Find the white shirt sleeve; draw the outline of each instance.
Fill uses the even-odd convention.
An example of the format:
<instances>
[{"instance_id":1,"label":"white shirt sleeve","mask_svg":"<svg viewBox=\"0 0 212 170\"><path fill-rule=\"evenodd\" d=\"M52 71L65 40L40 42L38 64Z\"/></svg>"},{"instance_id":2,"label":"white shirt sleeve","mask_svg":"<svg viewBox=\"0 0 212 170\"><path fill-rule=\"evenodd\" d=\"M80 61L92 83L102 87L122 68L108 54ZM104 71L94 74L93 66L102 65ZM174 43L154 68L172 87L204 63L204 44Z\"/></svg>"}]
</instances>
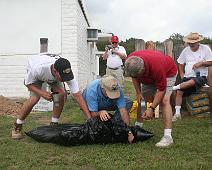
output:
<instances>
[{"instance_id":1,"label":"white shirt sleeve","mask_svg":"<svg viewBox=\"0 0 212 170\"><path fill-rule=\"evenodd\" d=\"M206 45L205 46L205 60L208 61L212 61L212 53L210 48Z\"/></svg>"},{"instance_id":2,"label":"white shirt sleeve","mask_svg":"<svg viewBox=\"0 0 212 170\"><path fill-rule=\"evenodd\" d=\"M24 80L24 84L27 85L35 83L37 79L36 78L34 72L30 69L31 70L27 70L27 73Z\"/></svg>"},{"instance_id":3,"label":"white shirt sleeve","mask_svg":"<svg viewBox=\"0 0 212 170\"><path fill-rule=\"evenodd\" d=\"M178 63L181 64L185 64L186 60L185 62L185 59L186 47L181 53L178 59L177 60Z\"/></svg>"},{"instance_id":4,"label":"white shirt sleeve","mask_svg":"<svg viewBox=\"0 0 212 170\"><path fill-rule=\"evenodd\" d=\"M119 52L120 52L126 55L126 51L124 47L123 46L119 46L120 48L119 47Z\"/></svg>"},{"instance_id":5,"label":"white shirt sleeve","mask_svg":"<svg viewBox=\"0 0 212 170\"><path fill-rule=\"evenodd\" d=\"M79 92L79 87L77 82L74 78L73 80L71 80L65 83L69 84L68 85L70 89L71 93L75 93Z\"/></svg>"}]
</instances>

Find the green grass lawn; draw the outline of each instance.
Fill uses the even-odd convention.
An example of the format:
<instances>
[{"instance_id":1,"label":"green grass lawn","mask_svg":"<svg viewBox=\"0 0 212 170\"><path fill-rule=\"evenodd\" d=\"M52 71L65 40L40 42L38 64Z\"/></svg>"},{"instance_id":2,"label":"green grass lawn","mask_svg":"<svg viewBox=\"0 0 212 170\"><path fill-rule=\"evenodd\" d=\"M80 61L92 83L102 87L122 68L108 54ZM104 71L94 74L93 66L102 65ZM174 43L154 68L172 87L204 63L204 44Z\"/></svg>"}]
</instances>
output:
<instances>
[{"instance_id":1,"label":"green grass lawn","mask_svg":"<svg viewBox=\"0 0 212 170\"><path fill-rule=\"evenodd\" d=\"M162 119L155 119L150 121L146 121L143 128L154 133L156 135L148 141L131 144L88 145L68 147L45 143L39 143L26 136L24 139L17 141L11 139L11 130L14 118L7 116L0 116L0 169L87 169L85 170L99 169L175 169L179 170L184 169L212 169L212 130L210 117L206 116L202 118L194 117L186 117L180 121L174 123L173 128L173 132L174 144L170 148L162 149L155 147L155 143L159 141L163 133ZM66 105L61 118L61 123L82 123L85 121L82 113L74 102L70 100ZM52 113L49 112L45 113L31 113L27 119L24 127L24 131L28 131L35 127L42 125L49 124ZM134 99L135 97L133 88L129 81L127 82L125 91L126 95L130 96Z\"/></svg>"}]
</instances>

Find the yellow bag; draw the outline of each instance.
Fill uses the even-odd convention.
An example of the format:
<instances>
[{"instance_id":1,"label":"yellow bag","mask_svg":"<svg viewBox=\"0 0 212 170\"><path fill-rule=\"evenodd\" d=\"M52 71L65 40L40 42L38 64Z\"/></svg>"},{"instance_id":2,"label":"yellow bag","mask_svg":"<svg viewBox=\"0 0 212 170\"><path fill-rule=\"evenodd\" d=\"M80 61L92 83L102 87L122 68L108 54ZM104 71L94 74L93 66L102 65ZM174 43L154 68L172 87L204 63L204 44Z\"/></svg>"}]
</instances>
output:
<instances>
[{"instance_id":1,"label":"yellow bag","mask_svg":"<svg viewBox=\"0 0 212 170\"><path fill-rule=\"evenodd\" d=\"M138 103L136 99L134 102L133 100L133 104L132 107L130 111L130 118L132 119L136 119L137 117L137 113ZM145 104L147 105L147 109L150 108L150 107L152 103L148 102Z\"/></svg>"},{"instance_id":2,"label":"yellow bag","mask_svg":"<svg viewBox=\"0 0 212 170\"><path fill-rule=\"evenodd\" d=\"M136 99L134 102L133 100L133 104L132 107L130 111L130 118L132 119L136 119L137 117L137 113L138 103Z\"/></svg>"}]
</instances>

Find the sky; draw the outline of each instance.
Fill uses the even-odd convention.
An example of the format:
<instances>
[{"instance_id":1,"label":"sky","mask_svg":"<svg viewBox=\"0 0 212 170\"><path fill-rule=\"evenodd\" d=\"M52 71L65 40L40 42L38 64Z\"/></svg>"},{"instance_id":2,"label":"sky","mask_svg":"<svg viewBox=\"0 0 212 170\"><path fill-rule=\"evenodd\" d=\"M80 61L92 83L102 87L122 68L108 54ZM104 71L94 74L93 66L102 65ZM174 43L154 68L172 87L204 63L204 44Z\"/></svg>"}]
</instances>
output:
<instances>
[{"instance_id":1,"label":"sky","mask_svg":"<svg viewBox=\"0 0 212 170\"><path fill-rule=\"evenodd\" d=\"M86 2L87 9L92 26L101 30L106 33L113 33L118 36L121 40L125 41L126 39L133 38L143 39L145 41L151 40L154 41L163 41L170 37L174 33L179 33L184 36L192 32L197 32L205 37L212 38L212 0L85 0Z\"/></svg>"}]
</instances>

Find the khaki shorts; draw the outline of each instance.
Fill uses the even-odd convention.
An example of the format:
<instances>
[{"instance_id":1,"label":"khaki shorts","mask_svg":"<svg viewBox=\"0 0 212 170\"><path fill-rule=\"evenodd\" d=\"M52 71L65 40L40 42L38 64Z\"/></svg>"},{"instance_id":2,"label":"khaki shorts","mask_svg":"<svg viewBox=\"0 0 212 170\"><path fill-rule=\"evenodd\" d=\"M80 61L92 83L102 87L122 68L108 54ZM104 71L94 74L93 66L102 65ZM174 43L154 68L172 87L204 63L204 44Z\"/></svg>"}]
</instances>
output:
<instances>
[{"instance_id":1,"label":"khaki shorts","mask_svg":"<svg viewBox=\"0 0 212 170\"><path fill-rule=\"evenodd\" d=\"M114 70L107 68L106 69L106 74L109 75L113 76L114 77L119 81L121 88L124 88L124 77L123 72L124 74L123 68L120 66L118 69Z\"/></svg>"},{"instance_id":2,"label":"khaki shorts","mask_svg":"<svg viewBox=\"0 0 212 170\"><path fill-rule=\"evenodd\" d=\"M51 88L57 87L60 88L64 89L64 84L62 82L56 81L58 82L51 83L47 83L50 87ZM35 82L37 83L33 83L36 87L40 88L38 89L46 88L44 82L40 81ZM30 92L30 96L37 96L37 94L31 91Z\"/></svg>"},{"instance_id":3,"label":"khaki shorts","mask_svg":"<svg viewBox=\"0 0 212 170\"><path fill-rule=\"evenodd\" d=\"M150 85L146 85L142 84L141 90L143 97L154 96L157 91L158 90L154 87L156 86ZM165 95L167 96L171 96L172 92L172 89L175 84L176 78L176 76L174 77L167 78L167 84L166 91Z\"/></svg>"}]
</instances>

